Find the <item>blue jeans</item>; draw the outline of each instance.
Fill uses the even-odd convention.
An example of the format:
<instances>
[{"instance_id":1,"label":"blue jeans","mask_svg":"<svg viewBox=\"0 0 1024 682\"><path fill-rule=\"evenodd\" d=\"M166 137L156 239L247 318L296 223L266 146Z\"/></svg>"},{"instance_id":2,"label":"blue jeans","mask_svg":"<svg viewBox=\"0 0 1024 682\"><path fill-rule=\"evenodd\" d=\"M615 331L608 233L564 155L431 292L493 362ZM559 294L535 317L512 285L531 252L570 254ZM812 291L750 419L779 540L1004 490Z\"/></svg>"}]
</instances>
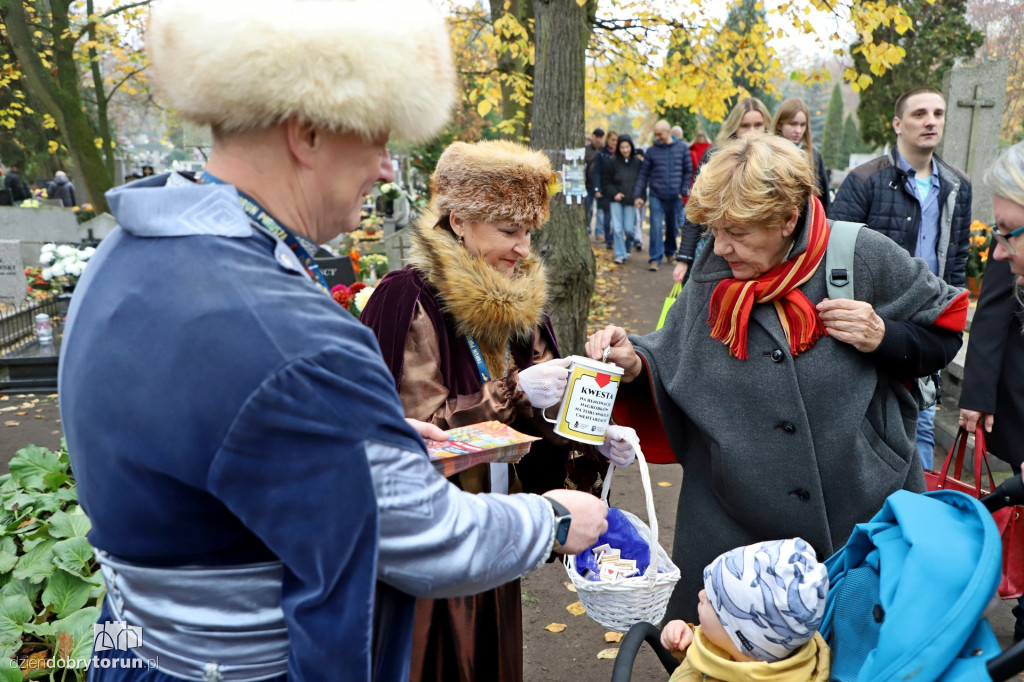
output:
<instances>
[{"instance_id":1,"label":"blue jeans","mask_svg":"<svg viewBox=\"0 0 1024 682\"><path fill-rule=\"evenodd\" d=\"M600 238L603 234L606 243L611 243L611 225L610 210L607 206L603 208L598 203L595 207L597 213L594 236Z\"/></svg>"},{"instance_id":2,"label":"blue jeans","mask_svg":"<svg viewBox=\"0 0 1024 682\"><path fill-rule=\"evenodd\" d=\"M916 442L918 453L926 470L933 468L934 448L934 421L936 408L933 406L919 412L917 427Z\"/></svg>"},{"instance_id":3,"label":"blue jeans","mask_svg":"<svg viewBox=\"0 0 1024 682\"><path fill-rule=\"evenodd\" d=\"M613 202L610 207L613 238L614 256L615 260L624 260L628 254L627 241L631 243L635 228L634 223L637 213L633 205L625 205L619 202Z\"/></svg>"},{"instance_id":4,"label":"blue jeans","mask_svg":"<svg viewBox=\"0 0 1024 682\"><path fill-rule=\"evenodd\" d=\"M594 211L594 204L596 200L594 188L588 188L584 203L585 205L585 224L587 233L589 234Z\"/></svg>"},{"instance_id":5,"label":"blue jeans","mask_svg":"<svg viewBox=\"0 0 1024 682\"><path fill-rule=\"evenodd\" d=\"M681 201L677 196L670 199L661 199L651 194L650 203L649 263L658 263L664 257L668 262L674 257L677 249L676 236L678 224L677 219Z\"/></svg>"}]
</instances>

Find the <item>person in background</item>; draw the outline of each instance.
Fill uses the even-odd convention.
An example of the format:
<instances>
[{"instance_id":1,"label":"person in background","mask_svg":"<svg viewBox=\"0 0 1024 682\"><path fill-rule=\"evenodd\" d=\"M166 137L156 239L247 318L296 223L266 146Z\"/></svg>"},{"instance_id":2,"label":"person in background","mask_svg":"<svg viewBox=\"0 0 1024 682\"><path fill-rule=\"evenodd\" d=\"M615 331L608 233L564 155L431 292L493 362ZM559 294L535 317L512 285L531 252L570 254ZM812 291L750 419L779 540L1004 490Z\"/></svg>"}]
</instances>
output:
<instances>
[{"instance_id":1,"label":"person in background","mask_svg":"<svg viewBox=\"0 0 1024 682\"><path fill-rule=\"evenodd\" d=\"M1024 143L1018 143L1002 153L985 176L985 186L993 191L994 237L991 253L984 275L983 286L972 323L965 363L963 383L959 403L959 424L973 434L980 423L986 432L986 446L991 453L1010 464L1015 473L1020 473L1024 459L1024 297ZM1019 600L1013 611L1015 617L1014 640L1024 639L1024 607Z\"/></svg>"},{"instance_id":2,"label":"person in background","mask_svg":"<svg viewBox=\"0 0 1024 682\"><path fill-rule=\"evenodd\" d=\"M321 244L357 227L364 195L377 183L396 179L386 145L392 131L408 140L430 139L445 126L458 93L445 20L430 3L417 0L163 0L152 8L146 43L151 75L163 101L182 119L213 129L213 149L198 185L168 172L113 189L106 196L118 226L100 245L75 291L65 330L58 376L61 416L82 507L93 524L89 536L107 588L98 627L140 627L146 633L138 648L96 651L90 682L209 680L296 682L331 679L403 680L409 673L415 597L455 597L492 589L544 564L551 554L583 551L606 527L604 503L583 491L554 490L541 495L469 495L449 483L431 466L421 436L444 441L448 436L434 425L406 421L398 392L371 331L337 306L311 253ZM157 664L138 670L139 659Z\"/></svg>"},{"instance_id":3,"label":"person in background","mask_svg":"<svg viewBox=\"0 0 1024 682\"><path fill-rule=\"evenodd\" d=\"M557 341L544 309L548 289L544 267L529 251L532 233L547 223L553 172L547 155L506 140L451 144L440 157L431 181L432 208L421 216L412 234L413 249L409 267L388 273L368 301L360 318L376 335L404 405L405 415L446 429L493 420L542 438L517 465L476 466L449 479L463 490L476 493L515 491L540 492L565 486L598 492L607 457L623 467L633 459L633 447L624 439L635 432L622 426L609 426L605 443L595 448L561 438L543 417L544 409L557 405L566 389L569 360L560 357ZM473 682L477 680L522 681L522 625L520 584L515 580L474 596L443 600L422 599L417 601L410 682Z\"/></svg>"},{"instance_id":4,"label":"person in background","mask_svg":"<svg viewBox=\"0 0 1024 682\"><path fill-rule=\"evenodd\" d=\"M18 164L12 164L4 178L4 187L10 191L12 201L15 203L32 198L32 194L27 184L22 178L20 172L20 168Z\"/></svg>"},{"instance_id":5,"label":"person in background","mask_svg":"<svg viewBox=\"0 0 1024 682\"><path fill-rule=\"evenodd\" d=\"M711 145L707 137L703 132L698 132L690 146L691 159L695 170L691 183L691 187L696 178L699 167L706 151Z\"/></svg>"},{"instance_id":6,"label":"person in background","mask_svg":"<svg viewBox=\"0 0 1024 682\"><path fill-rule=\"evenodd\" d=\"M585 213L586 229L589 235L594 212L595 190L593 178L594 162L604 146L604 130L600 128L595 128L585 147L585 182L587 193L585 200Z\"/></svg>"},{"instance_id":7,"label":"person in background","mask_svg":"<svg viewBox=\"0 0 1024 682\"><path fill-rule=\"evenodd\" d=\"M634 203L633 191L639 174L642 161L636 157L632 139L625 134L619 137L616 154L613 160L611 177L606 189L612 198L611 211L614 253L614 263L619 264L624 263L635 242L637 212Z\"/></svg>"},{"instance_id":8,"label":"person in background","mask_svg":"<svg viewBox=\"0 0 1024 682\"><path fill-rule=\"evenodd\" d=\"M618 135L616 131L608 130L606 137L606 145L597 156L594 163L593 176L598 210L595 231L595 238L599 239L603 238L607 249L612 251L611 220L610 206L612 200L603 189L603 185L611 178L611 166L617 147Z\"/></svg>"},{"instance_id":9,"label":"person in background","mask_svg":"<svg viewBox=\"0 0 1024 682\"><path fill-rule=\"evenodd\" d=\"M644 199L644 205L639 207L635 205L635 196L634 199L634 208L636 212L634 240L634 248L637 252L641 252L643 239L642 227L645 221L649 224L649 208L648 195L646 194L639 198ZM637 147L634 152L636 159L642 164L645 158L645 151L642 147Z\"/></svg>"},{"instance_id":10,"label":"person in background","mask_svg":"<svg viewBox=\"0 0 1024 682\"><path fill-rule=\"evenodd\" d=\"M831 229L818 200L813 172L804 153L775 134L749 134L719 146L698 178L687 206L688 218L710 228L710 242L695 262L690 280L668 312L663 328L641 338L613 325L592 335L585 344L588 358L606 357L624 370L614 410L616 422L634 427L650 460L679 462L685 471L679 498L672 558L681 573L666 616L695 622L693 596L702 588L702 569L723 551L755 542L799 535L827 558L843 545L857 523L868 521L895 490L924 491L924 476L913 442L917 408L905 381L929 374L949 362L960 348L969 305L966 292L946 284L889 239L867 228L858 232L854 262L857 299L828 300L825 262Z\"/></svg>"},{"instance_id":11,"label":"person in background","mask_svg":"<svg viewBox=\"0 0 1024 682\"><path fill-rule=\"evenodd\" d=\"M771 118L766 106L758 98L746 98L737 102L722 125L713 146L707 147L698 165L694 167L694 184L702 169L718 147L730 141L752 133L764 132L769 126ZM704 226L695 224L687 217L681 229L680 247L675 259L673 278L675 282L685 282L690 268L696 257L707 242Z\"/></svg>"},{"instance_id":12,"label":"person in background","mask_svg":"<svg viewBox=\"0 0 1024 682\"><path fill-rule=\"evenodd\" d=\"M642 209L649 187L650 195L649 271L657 271L663 257L668 261L675 255L677 248L677 223L678 209L689 190L692 167L688 147L685 142L673 140L669 123L663 119L654 125L655 143L647 149L633 192L635 206Z\"/></svg>"},{"instance_id":13,"label":"person in background","mask_svg":"<svg viewBox=\"0 0 1024 682\"><path fill-rule=\"evenodd\" d=\"M800 98L789 98L781 103L777 108L772 125L774 133L792 142L807 154L810 163L815 170L816 182L822 204L827 217L830 213L830 198L829 173L825 166L823 157L817 148L813 146L812 135L809 123L810 115L808 105Z\"/></svg>"},{"instance_id":14,"label":"person in background","mask_svg":"<svg viewBox=\"0 0 1024 682\"><path fill-rule=\"evenodd\" d=\"M892 124L896 137L896 144L888 155L878 157L852 170L843 181L836 195L831 214L832 219L866 224L894 241L913 256L923 259L931 272L953 286L964 286L967 256L970 240L972 189L970 181L962 171L942 161L934 152L943 138L946 107L942 94L932 87L917 87L909 90L896 99ZM926 469L932 468L934 453L934 421L935 405L920 410L917 431L917 444L919 455Z\"/></svg>"},{"instance_id":15,"label":"person in background","mask_svg":"<svg viewBox=\"0 0 1024 682\"><path fill-rule=\"evenodd\" d=\"M64 171L57 171L54 178L47 186L47 196L51 199L58 199L62 201L64 207L73 207L77 205L75 194L75 189L73 184Z\"/></svg>"}]
</instances>

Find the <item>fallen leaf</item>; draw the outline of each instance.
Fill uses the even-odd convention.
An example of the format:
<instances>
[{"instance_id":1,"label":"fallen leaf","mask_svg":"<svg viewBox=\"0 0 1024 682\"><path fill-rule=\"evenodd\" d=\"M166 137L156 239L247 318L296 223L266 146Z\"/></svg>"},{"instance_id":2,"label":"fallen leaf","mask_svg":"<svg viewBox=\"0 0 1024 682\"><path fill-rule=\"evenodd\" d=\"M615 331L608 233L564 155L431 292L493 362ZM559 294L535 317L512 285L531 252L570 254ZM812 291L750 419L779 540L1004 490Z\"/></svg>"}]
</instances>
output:
<instances>
[{"instance_id":1,"label":"fallen leaf","mask_svg":"<svg viewBox=\"0 0 1024 682\"><path fill-rule=\"evenodd\" d=\"M44 416L42 415L35 415L35 419L40 419L40 420L44 418Z\"/></svg>"},{"instance_id":2,"label":"fallen leaf","mask_svg":"<svg viewBox=\"0 0 1024 682\"><path fill-rule=\"evenodd\" d=\"M576 588L571 582L567 581L563 583L568 590L573 593L577 592Z\"/></svg>"},{"instance_id":3,"label":"fallen leaf","mask_svg":"<svg viewBox=\"0 0 1024 682\"><path fill-rule=\"evenodd\" d=\"M18 416L25 416L29 413L26 411L20 411L15 413Z\"/></svg>"},{"instance_id":4,"label":"fallen leaf","mask_svg":"<svg viewBox=\"0 0 1024 682\"><path fill-rule=\"evenodd\" d=\"M0 401L6 401L10 399L9 396L5 395L1 396L0 397Z\"/></svg>"},{"instance_id":5,"label":"fallen leaf","mask_svg":"<svg viewBox=\"0 0 1024 682\"><path fill-rule=\"evenodd\" d=\"M50 394L44 397L54 399L58 397L58 394Z\"/></svg>"},{"instance_id":6,"label":"fallen leaf","mask_svg":"<svg viewBox=\"0 0 1024 682\"><path fill-rule=\"evenodd\" d=\"M21 667L24 676L31 671L46 669L45 662L49 657L49 650L44 650L33 653L21 659Z\"/></svg>"},{"instance_id":7,"label":"fallen leaf","mask_svg":"<svg viewBox=\"0 0 1024 682\"><path fill-rule=\"evenodd\" d=\"M671 487L672 483L665 481L660 481L656 484L660 487Z\"/></svg>"},{"instance_id":8,"label":"fallen leaf","mask_svg":"<svg viewBox=\"0 0 1024 682\"><path fill-rule=\"evenodd\" d=\"M546 630L553 633L558 633L563 631L567 628L567 624L557 623L552 623L545 627L545 631Z\"/></svg>"},{"instance_id":9,"label":"fallen leaf","mask_svg":"<svg viewBox=\"0 0 1024 682\"><path fill-rule=\"evenodd\" d=\"M6 427L14 427L18 426L21 422L10 420L12 421L6 421L5 424Z\"/></svg>"},{"instance_id":10,"label":"fallen leaf","mask_svg":"<svg viewBox=\"0 0 1024 682\"><path fill-rule=\"evenodd\" d=\"M604 638L607 643L617 643L621 641L624 637L623 633L609 631L605 633Z\"/></svg>"},{"instance_id":11,"label":"fallen leaf","mask_svg":"<svg viewBox=\"0 0 1024 682\"><path fill-rule=\"evenodd\" d=\"M585 613L585 609L581 603L582 602L577 601L567 606L566 609L568 612L575 616L579 616Z\"/></svg>"},{"instance_id":12,"label":"fallen leaf","mask_svg":"<svg viewBox=\"0 0 1024 682\"><path fill-rule=\"evenodd\" d=\"M68 659L73 649L73 638L69 633L65 632L60 634L58 640L57 655L59 659Z\"/></svg>"},{"instance_id":13,"label":"fallen leaf","mask_svg":"<svg viewBox=\"0 0 1024 682\"><path fill-rule=\"evenodd\" d=\"M602 650L597 654L597 658L603 660L613 660L617 658L618 648L608 648Z\"/></svg>"},{"instance_id":14,"label":"fallen leaf","mask_svg":"<svg viewBox=\"0 0 1024 682\"><path fill-rule=\"evenodd\" d=\"M0 408L0 412L8 412L13 411L19 409L17 406L9 406L11 407Z\"/></svg>"}]
</instances>

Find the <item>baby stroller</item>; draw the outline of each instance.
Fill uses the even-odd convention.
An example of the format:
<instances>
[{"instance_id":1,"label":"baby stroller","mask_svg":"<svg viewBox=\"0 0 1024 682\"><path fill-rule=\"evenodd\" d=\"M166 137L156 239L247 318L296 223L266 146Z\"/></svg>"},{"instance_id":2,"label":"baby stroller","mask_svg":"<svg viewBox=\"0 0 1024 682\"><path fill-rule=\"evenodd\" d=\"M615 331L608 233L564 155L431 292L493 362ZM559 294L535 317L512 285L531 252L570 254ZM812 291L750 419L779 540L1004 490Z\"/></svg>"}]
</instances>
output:
<instances>
[{"instance_id":1,"label":"baby stroller","mask_svg":"<svg viewBox=\"0 0 1024 682\"><path fill-rule=\"evenodd\" d=\"M998 586L1001 568L1001 540L990 513L1003 507L1024 503L1024 482L1016 475L980 501L961 493L944 490L918 495L904 491L895 492L871 521L857 526L846 545L826 561L831 585L821 631L832 650L831 679L841 682L888 680L932 681L1004 680L1024 669L1024 641L1002 652L987 620L982 615ZM611 682L628 682L639 647L647 640L669 673L680 663L660 644L660 630L649 622L633 626L620 644Z\"/></svg>"}]
</instances>

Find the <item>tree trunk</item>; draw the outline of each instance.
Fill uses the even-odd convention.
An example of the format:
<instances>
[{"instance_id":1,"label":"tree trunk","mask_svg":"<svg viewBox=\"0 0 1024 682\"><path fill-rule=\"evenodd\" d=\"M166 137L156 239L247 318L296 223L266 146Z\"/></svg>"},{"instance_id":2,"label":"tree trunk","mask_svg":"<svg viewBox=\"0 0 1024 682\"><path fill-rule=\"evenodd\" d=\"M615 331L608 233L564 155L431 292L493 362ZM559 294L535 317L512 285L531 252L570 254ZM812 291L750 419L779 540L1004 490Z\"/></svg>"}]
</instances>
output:
<instances>
[{"instance_id":1,"label":"tree trunk","mask_svg":"<svg viewBox=\"0 0 1024 682\"><path fill-rule=\"evenodd\" d=\"M69 0L54 0L50 3L52 12L53 50L53 73L43 65L32 41L32 28L29 24L24 4L20 2L9 3L9 12L3 13L11 48L21 64L24 83L55 120L75 165L77 183L85 188L97 213L108 210L104 194L112 185L112 174L108 171L102 154L95 144L95 132L83 107L80 91L80 76L73 54L74 48L69 18Z\"/></svg>"},{"instance_id":2,"label":"tree trunk","mask_svg":"<svg viewBox=\"0 0 1024 682\"><path fill-rule=\"evenodd\" d=\"M535 42L534 111L540 114L532 120L531 145L548 153L556 170L562 169L565 149L583 147L584 122L585 51L590 30L585 9L574 0L534 0ZM586 336L586 326L595 277L595 258L585 229L583 204L567 205L561 195L551 202L551 220L537 235L534 247L548 266L550 300L548 308L563 355L582 352Z\"/></svg>"}]
</instances>

